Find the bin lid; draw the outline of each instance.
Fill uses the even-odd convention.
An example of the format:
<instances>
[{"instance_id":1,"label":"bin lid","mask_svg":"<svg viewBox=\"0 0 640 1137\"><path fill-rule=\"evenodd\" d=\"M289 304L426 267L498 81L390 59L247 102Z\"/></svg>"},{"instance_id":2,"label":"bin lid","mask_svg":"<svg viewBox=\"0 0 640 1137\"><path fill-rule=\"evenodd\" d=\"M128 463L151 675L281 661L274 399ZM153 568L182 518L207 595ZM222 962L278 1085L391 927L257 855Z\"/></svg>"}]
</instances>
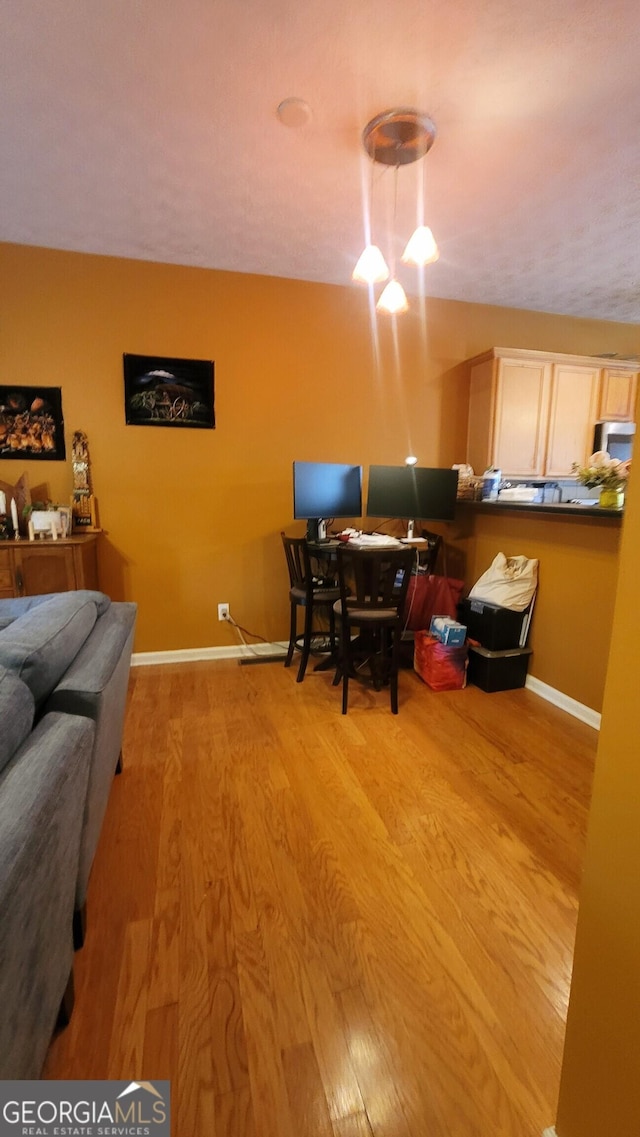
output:
<instances>
[{"instance_id":1,"label":"bin lid","mask_svg":"<svg viewBox=\"0 0 640 1137\"><path fill-rule=\"evenodd\" d=\"M502 650L492 651L469 641L468 646L470 650L485 658L492 659L497 659L532 654L533 649L529 647L517 648L513 648Z\"/></svg>"}]
</instances>

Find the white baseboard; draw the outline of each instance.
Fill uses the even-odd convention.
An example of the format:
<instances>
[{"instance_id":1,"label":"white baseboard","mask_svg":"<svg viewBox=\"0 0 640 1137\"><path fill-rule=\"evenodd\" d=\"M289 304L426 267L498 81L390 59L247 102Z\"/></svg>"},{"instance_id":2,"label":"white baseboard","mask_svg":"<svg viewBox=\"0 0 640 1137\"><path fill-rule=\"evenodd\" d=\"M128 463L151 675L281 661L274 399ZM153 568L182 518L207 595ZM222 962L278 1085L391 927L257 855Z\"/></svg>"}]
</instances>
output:
<instances>
[{"instance_id":1,"label":"white baseboard","mask_svg":"<svg viewBox=\"0 0 640 1137\"><path fill-rule=\"evenodd\" d=\"M540 697L548 701L597 730L600 730L601 715L596 711L532 676L527 676L525 686ZM553 1130L548 1130L549 1134L554 1137Z\"/></svg>"},{"instance_id":2,"label":"white baseboard","mask_svg":"<svg viewBox=\"0 0 640 1137\"><path fill-rule=\"evenodd\" d=\"M154 665L235 658L256 658L262 656L271 658L275 655L284 659L288 645L287 641L257 644L250 647L243 645L187 649L181 649L170 651L146 652L134 653L132 657L132 666Z\"/></svg>"},{"instance_id":3,"label":"white baseboard","mask_svg":"<svg viewBox=\"0 0 640 1137\"><path fill-rule=\"evenodd\" d=\"M555 1127L548 1127L543 1132L542 1137L557 1137Z\"/></svg>"}]
</instances>

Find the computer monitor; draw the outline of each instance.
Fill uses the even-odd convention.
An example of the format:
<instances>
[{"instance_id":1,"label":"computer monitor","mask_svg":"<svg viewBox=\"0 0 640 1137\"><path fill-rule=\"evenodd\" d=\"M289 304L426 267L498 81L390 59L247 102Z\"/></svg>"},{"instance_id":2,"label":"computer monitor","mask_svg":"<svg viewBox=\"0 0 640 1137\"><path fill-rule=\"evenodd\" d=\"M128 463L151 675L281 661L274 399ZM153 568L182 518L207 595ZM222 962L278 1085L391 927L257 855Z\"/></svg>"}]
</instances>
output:
<instances>
[{"instance_id":1,"label":"computer monitor","mask_svg":"<svg viewBox=\"0 0 640 1137\"><path fill-rule=\"evenodd\" d=\"M362 467L358 465L293 461L293 484L294 518L308 520L307 535L310 540L319 540L325 536L325 523L327 519L340 518L360 518L362 514Z\"/></svg>"},{"instance_id":2,"label":"computer monitor","mask_svg":"<svg viewBox=\"0 0 640 1137\"><path fill-rule=\"evenodd\" d=\"M369 469L367 516L379 518L392 518L405 519L410 523L408 536L412 536L413 519L447 521L454 520L457 494L458 471L446 468L422 468L414 466L392 466L372 465Z\"/></svg>"}]
</instances>

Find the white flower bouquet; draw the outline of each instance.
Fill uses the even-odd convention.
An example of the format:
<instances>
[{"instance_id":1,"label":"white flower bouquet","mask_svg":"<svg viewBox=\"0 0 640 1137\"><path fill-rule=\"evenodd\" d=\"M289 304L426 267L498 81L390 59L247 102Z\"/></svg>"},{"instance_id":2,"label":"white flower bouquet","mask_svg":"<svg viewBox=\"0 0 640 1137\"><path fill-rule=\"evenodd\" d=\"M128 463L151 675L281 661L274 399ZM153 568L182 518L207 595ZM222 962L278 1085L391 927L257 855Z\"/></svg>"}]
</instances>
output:
<instances>
[{"instance_id":1,"label":"white flower bouquet","mask_svg":"<svg viewBox=\"0 0 640 1137\"><path fill-rule=\"evenodd\" d=\"M586 466L581 466L577 463L573 464L572 469L579 482L589 488L600 487L607 489L618 491L625 489L630 473L631 461L623 462L611 457L607 451L596 451L588 458Z\"/></svg>"}]
</instances>

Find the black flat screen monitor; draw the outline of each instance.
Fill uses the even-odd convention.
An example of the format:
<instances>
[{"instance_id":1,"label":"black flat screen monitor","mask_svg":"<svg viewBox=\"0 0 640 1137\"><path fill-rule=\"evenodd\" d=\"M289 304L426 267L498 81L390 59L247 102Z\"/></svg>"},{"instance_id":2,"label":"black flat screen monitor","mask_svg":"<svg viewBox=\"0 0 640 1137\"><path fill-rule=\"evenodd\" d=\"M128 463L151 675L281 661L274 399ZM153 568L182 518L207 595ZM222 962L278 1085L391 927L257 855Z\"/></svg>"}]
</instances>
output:
<instances>
[{"instance_id":1,"label":"black flat screen monitor","mask_svg":"<svg viewBox=\"0 0 640 1137\"><path fill-rule=\"evenodd\" d=\"M367 516L379 518L387 518L449 521L454 519L457 493L458 471L446 468L428 468L373 465L369 469Z\"/></svg>"},{"instance_id":2,"label":"black flat screen monitor","mask_svg":"<svg viewBox=\"0 0 640 1137\"><path fill-rule=\"evenodd\" d=\"M293 461L293 472L294 518L309 520L308 534L311 539L318 539L318 521L333 518L360 518L362 514L362 466L355 465Z\"/></svg>"}]
</instances>

